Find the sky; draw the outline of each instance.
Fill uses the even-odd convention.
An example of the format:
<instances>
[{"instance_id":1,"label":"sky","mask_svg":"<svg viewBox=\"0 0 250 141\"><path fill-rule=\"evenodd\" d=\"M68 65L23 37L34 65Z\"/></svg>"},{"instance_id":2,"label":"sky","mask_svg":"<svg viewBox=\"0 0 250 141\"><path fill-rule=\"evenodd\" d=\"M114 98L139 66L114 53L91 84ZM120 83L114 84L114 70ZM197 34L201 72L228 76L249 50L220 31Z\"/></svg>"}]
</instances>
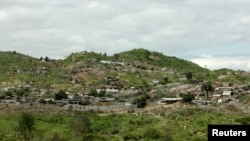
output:
<instances>
[{"instance_id":1,"label":"sky","mask_svg":"<svg viewBox=\"0 0 250 141\"><path fill-rule=\"evenodd\" d=\"M93 51L99 53L105 53L109 55L138 48L143 48L152 51L160 52L168 56L172 56L194 62L202 67L205 67L211 70L226 68L249 71L250 69L250 50L249 46L250 40L250 0L138 0L0 0L0 51L16 51L23 54L39 58L45 56L55 59L62 59L75 52L86 51Z\"/></svg>"}]
</instances>

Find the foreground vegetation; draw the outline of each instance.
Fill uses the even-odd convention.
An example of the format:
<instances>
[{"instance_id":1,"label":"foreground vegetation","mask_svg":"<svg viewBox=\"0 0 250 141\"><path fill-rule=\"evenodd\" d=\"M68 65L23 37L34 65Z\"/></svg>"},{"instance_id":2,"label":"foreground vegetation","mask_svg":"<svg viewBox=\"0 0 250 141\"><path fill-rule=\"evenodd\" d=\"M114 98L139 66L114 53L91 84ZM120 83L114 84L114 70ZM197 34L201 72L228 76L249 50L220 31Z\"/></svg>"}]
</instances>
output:
<instances>
[{"instance_id":1,"label":"foreground vegetation","mask_svg":"<svg viewBox=\"0 0 250 141\"><path fill-rule=\"evenodd\" d=\"M95 112L91 111L87 112L68 112L63 114L35 113L30 113L0 114L0 140L16 141L21 140L30 140L34 141L38 140L59 141L99 141L97 140L103 141L108 140L117 141L130 140L153 141L157 140L162 141L185 141L189 140L196 141L203 141L207 140L207 124L250 124L250 116L245 114L223 113L211 109L189 108L186 109L180 110L168 114L162 113L158 115L142 114L129 113L125 114L119 114L99 115Z\"/></svg>"}]
</instances>

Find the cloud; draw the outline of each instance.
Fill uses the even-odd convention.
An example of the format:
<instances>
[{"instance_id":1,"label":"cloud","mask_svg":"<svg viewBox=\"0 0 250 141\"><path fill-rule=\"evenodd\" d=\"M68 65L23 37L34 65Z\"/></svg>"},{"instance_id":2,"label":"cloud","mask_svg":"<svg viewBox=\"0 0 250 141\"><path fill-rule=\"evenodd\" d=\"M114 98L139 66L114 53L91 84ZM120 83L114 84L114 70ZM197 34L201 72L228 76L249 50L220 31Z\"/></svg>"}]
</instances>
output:
<instances>
[{"instance_id":1,"label":"cloud","mask_svg":"<svg viewBox=\"0 0 250 141\"><path fill-rule=\"evenodd\" d=\"M9 0L7 1L0 1L0 50L14 50L37 57L46 56L53 58L65 57L71 53L85 50L89 51L104 52L111 54L135 48L143 48L161 52L167 55L181 57L187 52L194 56L200 55L197 50L203 49L203 54L210 54L210 48L218 47L215 51L226 56L229 46L236 45L230 50L239 55L242 48L250 43L250 30L248 26L250 22L250 11L249 7L250 1L246 0L220 0L201 1L193 0L159 0L155 1L149 0L137 0L136 2L131 0L83 0L18 0ZM244 52L249 52L249 48L244 48ZM246 59L239 59L245 62Z\"/></svg>"},{"instance_id":2,"label":"cloud","mask_svg":"<svg viewBox=\"0 0 250 141\"><path fill-rule=\"evenodd\" d=\"M246 55L230 57L231 56L216 56L206 55L202 55L202 56L195 58L191 59L191 61L201 66L202 67L207 68L211 70L219 69L224 68L230 68L235 70L239 70L250 71L250 57Z\"/></svg>"}]
</instances>

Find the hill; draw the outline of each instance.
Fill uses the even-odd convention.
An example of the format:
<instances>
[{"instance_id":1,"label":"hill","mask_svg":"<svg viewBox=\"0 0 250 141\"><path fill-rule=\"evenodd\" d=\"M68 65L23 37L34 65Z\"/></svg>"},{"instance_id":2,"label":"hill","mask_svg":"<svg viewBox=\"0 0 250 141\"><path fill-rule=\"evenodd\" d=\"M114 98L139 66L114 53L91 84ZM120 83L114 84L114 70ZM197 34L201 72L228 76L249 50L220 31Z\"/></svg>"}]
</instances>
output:
<instances>
[{"instance_id":1,"label":"hill","mask_svg":"<svg viewBox=\"0 0 250 141\"><path fill-rule=\"evenodd\" d=\"M109 56L105 54L85 51L81 52L73 53L63 60L55 60L47 58L36 58L13 51L14 52L0 52L0 71L1 73L0 82L7 82L15 85L24 83L45 88L53 86L58 87L58 89L65 88L84 89L87 85L98 86L105 85L104 81L106 77L113 78L118 78L120 79L117 85L123 85L127 87L134 86L145 86L153 80L166 81L164 80L166 76L169 83L174 82L184 82L187 74L191 74L191 80L213 80L220 76L225 75L225 72L229 72L232 74L238 74L232 70L222 69L223 70L210 71L201 67L198 65L189 61L172 56L166 56L161 53L142 49L134 49ZM243 82L247 81L245 75L228 75L221 77L224 81L231 80L237 82ZM104 62L116 62L119 64L105 64ZM73 82L77 82L79 86L77 88ZM119 63L124 64L121 67Z\"/></svg>"},{"instance_id":2,"label":"hill","mask_svg":"<svg viewBox=\"0 0 250 141\"><path fill-rule=\"evenodd\" d=\"M153 52L143 49L135 49L131 50L115 54L112 56L108 56L105 54L98 54L94 52L87 52L73 53L66 58L64 61L68 63L73 62L85 61L93 59L100 60L107 60L118 61L133 62L137 64L145 65L149 66L153 66L172 69L182 72L201 72L205 73L209 72L209 70L203 68L196 64L186 60L177 58L175 57L163 55L162 53L157 52Z\"/></svg>"},{"instance_id":3,"label":"hill","mask_svg":"<svg viewBox=\"0 0 250 141\"><path fill-rule=\"evenodd\" d=\"M143 62L149 64L147 65L152 65L160 67L165 67L178 70L178 71L187 72L209 72L209 70L203 68L196 64L183 59L181 59L174 57L170 56L166 56L161 53L157 52L151 52L147 50L143 49L132 49L134 50L123 52L115 55L113 56L118 56L118 58L124 59L126 60Z\"/></svg>"},{"instance_id":4,"label":"hill","mask_svg":"<svg viewBox=\"0 0 250 141\"><path fill-rule=\"evenodd\" d=\"M72 53L63 61L66 63L70 63L74 62L85 61L85 62L92 59L101 60L108 60L109 58L108 56L104 54L99 54L94 52L90 52L84 51L82 52Z\"/></svg>"},{"instance_id":5,"label":"hill","mask_svg":"<svg viewBox=\"0 0 250 141\"><path fill-rule=\"evenodd\" d=\"M10 85L13 85L25 83L34 85L41 86L49 85L56 82L59 82L61 78L60 73L64 70L60 69L59 63L60 61L55 60L51 60L48 58L45 59L41 58L40 59L36 58L13 51L13 52L8 51L6 52L0 52L0 71L1 73L0 82L10 83Z\"/></svg>"}]
</instances>

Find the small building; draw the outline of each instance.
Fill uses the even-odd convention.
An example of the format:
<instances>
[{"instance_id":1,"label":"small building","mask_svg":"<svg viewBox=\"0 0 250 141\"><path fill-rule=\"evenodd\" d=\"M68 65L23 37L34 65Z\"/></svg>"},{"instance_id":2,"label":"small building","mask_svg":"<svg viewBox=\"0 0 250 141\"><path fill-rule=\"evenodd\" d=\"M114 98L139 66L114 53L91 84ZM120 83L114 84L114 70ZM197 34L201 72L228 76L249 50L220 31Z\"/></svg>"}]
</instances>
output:
<instances>
[{"instance_id":1,"label":"small building","mask_svg":"<svg viewBox=\"0 0 250 141\"><path fill-rule=\"evenodd\" d=\"M221 97L222 94L217 93L215 94L211 95L214 97Z\"/></svg>"},{"instance_id":2,"label":"small building","mask_svg":"<svg viewBox=\"0 0 250 141\"><path fill-rule=\"evenodd\" d=\"M102 98L98 101L101 102L114 102L116 98Z\"/></svg>"},{"instance_id":3,"label":"small building","mask_svg":"<svg viewBox=\"0 0 250 141\"><path fill-rule=\"evenodd\" d=\"M212 103L212 102L208 100L199 99L197 100L192 100L192 104L193 103L197 105L208 105Z\"/></svg>"},{"instance_id":4,"label":"small building","mask_svg":"<svg viewBox=\"0 0 250 141\"><path fill-rule=\"evenodd\" d=\"M162 98L159 102L158 100L157 104L170 104L178 102L182 100L182 98L180 97L178 98Z\"/></svg>"},{"instance_id":5,"label":"small building","mask_svg":"<svg viewBox=\"0 0 250 141\"><path fill-rule=\"evenodd\" d=\"M234 94L232 91L223 91L222 96L230 96Z\"/></svg>"}]
</instances>

